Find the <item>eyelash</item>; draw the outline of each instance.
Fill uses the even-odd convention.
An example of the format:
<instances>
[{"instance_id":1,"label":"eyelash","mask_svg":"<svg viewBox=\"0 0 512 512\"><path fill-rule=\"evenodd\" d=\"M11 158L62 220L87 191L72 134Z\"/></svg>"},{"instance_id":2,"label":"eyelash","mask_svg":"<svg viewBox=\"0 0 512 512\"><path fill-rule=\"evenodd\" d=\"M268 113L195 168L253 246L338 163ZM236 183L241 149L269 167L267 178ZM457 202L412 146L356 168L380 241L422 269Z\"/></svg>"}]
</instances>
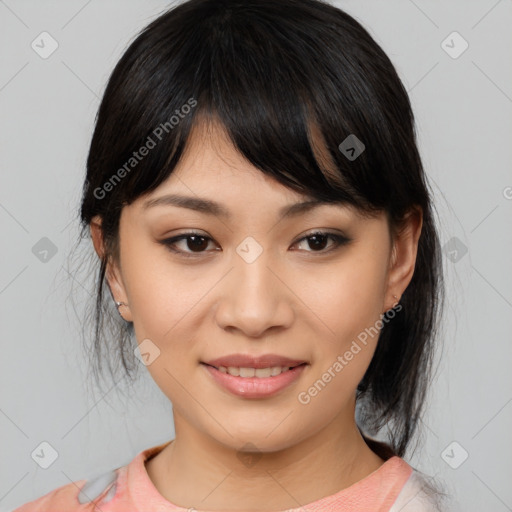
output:
<instances>
[{"instance_id":1,"label":"eyelash","mask_svg":"<svg viewBox=\"0 0 512 512\"><path fill-rule=\"evenodd\" d=\"M187 258L196 258L209 251L189 252L174 248L173 246L178 242L193 237L197 237L202 238L208 241L213 241L211 238L200 233L193 232L189 232L167 239L163 240L159 242L172 252ZM295 242L293 246L303 241L316 236L328 237L335 242L334 246L326 250L315 251L311 250L305 252L316 253L323 255L329 253L351 242L351 239L345 236L333 232L325 231L316 231L308 234Z\"/></svg>"}]
</instances>

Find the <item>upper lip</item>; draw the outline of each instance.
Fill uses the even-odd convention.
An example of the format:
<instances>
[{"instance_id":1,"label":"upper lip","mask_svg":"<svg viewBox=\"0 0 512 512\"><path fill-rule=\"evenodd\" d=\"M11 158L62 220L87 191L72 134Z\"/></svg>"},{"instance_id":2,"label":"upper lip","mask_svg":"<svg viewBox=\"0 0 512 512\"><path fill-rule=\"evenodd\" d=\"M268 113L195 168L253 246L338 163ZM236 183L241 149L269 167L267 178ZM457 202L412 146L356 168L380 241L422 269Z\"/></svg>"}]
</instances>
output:
<instances>
[{"instance_id":1,"label":"upper lip","mask_svg":"<svg viewBox=\"0 0 512 512\"><path fill-rule=\"evenodd\" d=\"M294 359L274 354L265 354L257 357L243 354L233 354L202 362L217 368L220 366L228 367L251 368L260 369L258 368L279 367L293 367L307 362L300 359Z\"/></svg>"}]
</instances>

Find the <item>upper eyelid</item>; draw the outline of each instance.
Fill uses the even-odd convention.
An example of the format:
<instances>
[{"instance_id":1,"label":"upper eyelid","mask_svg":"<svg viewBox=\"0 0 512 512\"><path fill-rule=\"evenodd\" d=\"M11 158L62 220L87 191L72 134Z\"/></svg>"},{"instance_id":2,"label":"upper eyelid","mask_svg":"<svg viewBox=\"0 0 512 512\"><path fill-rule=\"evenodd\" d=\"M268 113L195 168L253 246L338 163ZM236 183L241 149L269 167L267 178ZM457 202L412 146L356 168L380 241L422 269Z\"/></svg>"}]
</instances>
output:
<instances>
[{"instance_id":1,"label":"upper eyelid","mask_svg":"<svg viewBox=\"0 0 512 512\"><path fill-rule=\"evenodd\" d=\"M342 232L335 232L337 231L332 229L326 228L313 228L312 230L298 236L295 243L305 238L318 234L327 235L327 236L331 235L348 238L350 237ZM177 234L165 238L163 241L175 239L186 238L190 236L199 236L210 240L215 241L212 237L204 233L192 230Z\"/></svg>"},{"instance_id":2,"label":"upper eyelid","mask_svg":"<svg viewBox=\"0 0 512 512\"><path fill-rule=\"evenodd\" d=\"M346 235L327 228L324 229L320 228L315 228L311 231L309 231L304 234L299 236L293 243L294 245L308 238L319 234L328 237L332 239L338 237L337 243L344 240L351 241L350 237ZM213 238L200 232L192 231L187 231L167 238L161 241L162 243L171 242L174 244L193 236L198 236L206 239L209 241L216 243ZM178 250L188 254L195 254L192 252ZM203 251L196 254L201 254L208 251Z\"/></svg>"}]
</instances>

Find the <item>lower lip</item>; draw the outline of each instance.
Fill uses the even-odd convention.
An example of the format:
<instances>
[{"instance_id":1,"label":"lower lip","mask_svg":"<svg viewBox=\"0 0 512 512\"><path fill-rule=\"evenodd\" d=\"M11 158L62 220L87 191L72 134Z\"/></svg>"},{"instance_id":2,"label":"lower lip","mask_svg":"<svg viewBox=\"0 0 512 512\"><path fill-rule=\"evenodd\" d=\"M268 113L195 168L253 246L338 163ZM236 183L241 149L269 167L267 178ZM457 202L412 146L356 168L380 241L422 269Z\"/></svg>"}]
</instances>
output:
<instances>
[{"instance_id":1,"label":"lower lip","mask_svg":"<svg viewBox=\"0 0 512 512\"><path fill-rule=\"evenodd\" d=\"M201 363L215 380L219 384L224 388L234 394L246 398L266 398L276 394L297 380L305 368L305 364L300 365L293 368L276 376L260 378L258 377L239 377L224 373L214 367Z\"/></svg>"}]
</instances>

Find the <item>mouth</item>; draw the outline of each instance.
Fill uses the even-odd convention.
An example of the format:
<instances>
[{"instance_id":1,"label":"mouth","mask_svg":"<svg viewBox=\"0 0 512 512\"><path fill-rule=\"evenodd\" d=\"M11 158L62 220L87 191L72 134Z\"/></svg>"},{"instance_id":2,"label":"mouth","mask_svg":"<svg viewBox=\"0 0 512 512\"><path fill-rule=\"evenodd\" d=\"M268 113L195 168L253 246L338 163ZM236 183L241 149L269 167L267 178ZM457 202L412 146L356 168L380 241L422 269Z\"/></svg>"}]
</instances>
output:
<instances>
[{"instance_id":1,"label":"mouth","mask_svg":"<svg viewBox=\"0 0 512 512\"><path fill-rule=\"evenodd\" d=\"M201 362L201 366L205 369L208 375L217 386L233 395L249 399L263 399L273 397L290 386L298 380L309 364L305 362L299 363L292 366L274 366L261 368L245 367L227 367L220 365L218 367L207 363Z\"/></svg>"}]
</instances>

